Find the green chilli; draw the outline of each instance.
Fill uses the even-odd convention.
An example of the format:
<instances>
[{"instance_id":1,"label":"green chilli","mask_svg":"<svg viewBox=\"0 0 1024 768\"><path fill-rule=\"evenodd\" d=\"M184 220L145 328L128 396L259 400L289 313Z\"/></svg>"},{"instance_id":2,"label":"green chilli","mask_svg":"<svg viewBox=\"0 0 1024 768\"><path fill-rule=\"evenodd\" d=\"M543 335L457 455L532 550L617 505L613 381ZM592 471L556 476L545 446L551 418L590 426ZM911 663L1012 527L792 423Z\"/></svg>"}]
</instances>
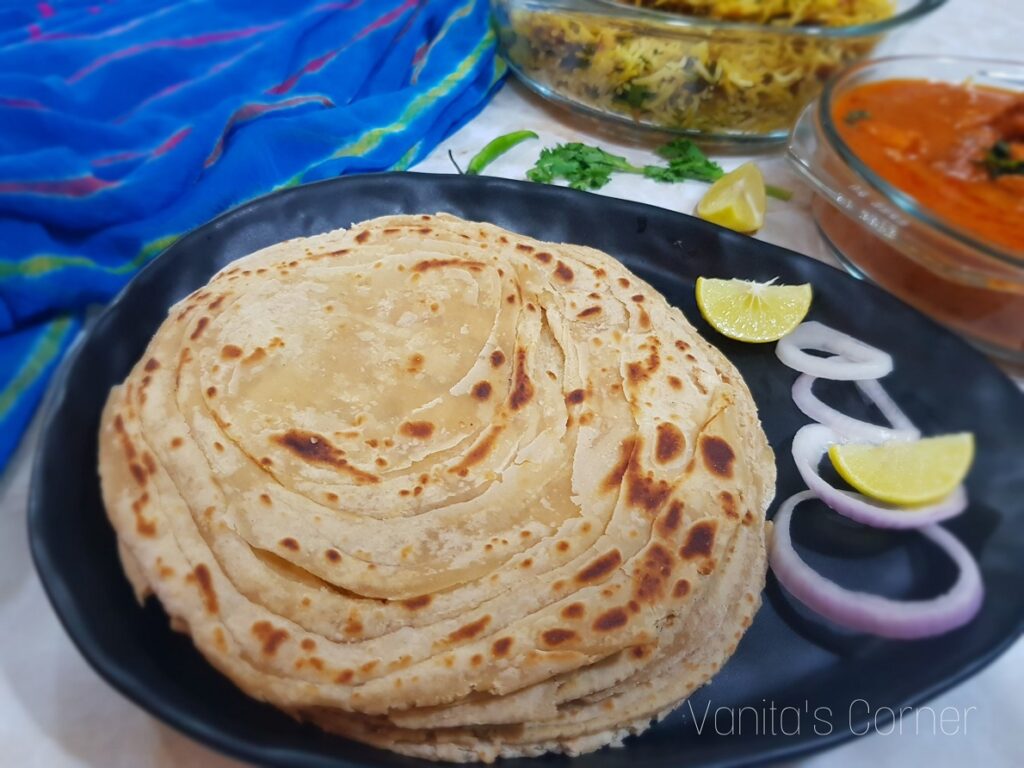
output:
<instances>
[{"instance_id":1,"label":"green chilli","mask_svg":"<svg viewBox=\"0 0 1024 768\"><path fill-rule=\"evenodd\" d=\"M487 166L497 158L519 144L527 140L540 138L535 132L528 130L521 130L499 136L492 140L471 159L466 171L466 175L478 175Z\"/></svg>"}]
</instances>

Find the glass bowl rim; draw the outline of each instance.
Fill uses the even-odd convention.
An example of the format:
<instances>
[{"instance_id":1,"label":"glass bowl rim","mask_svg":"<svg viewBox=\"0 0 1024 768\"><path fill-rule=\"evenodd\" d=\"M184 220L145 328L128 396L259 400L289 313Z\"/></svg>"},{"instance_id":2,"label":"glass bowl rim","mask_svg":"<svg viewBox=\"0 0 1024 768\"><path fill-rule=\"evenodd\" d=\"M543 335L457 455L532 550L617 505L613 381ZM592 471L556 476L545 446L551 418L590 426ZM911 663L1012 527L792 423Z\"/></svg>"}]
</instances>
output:
<instances>
[{"instance_id":1,"label":"glass bowl rim","mask_svg":"<svg viewBox=\"0 0 1024 768\"><path fill-rule=\"evenodd\" d=\"M913 0L913 5L895 15L876 21L857 25L834 27L814 25L786 27L754 22L741 22L711 19L687 15L640 6L628 5L619 0L582 0L582 4L599 6L618 11L618 15L686 29L709 29L799 37L830 38L838 39L881 35L932 12L946 4L949 0Z\"/></svg>"},{"instance_id":2,"label":"glass bowl rim","mask_svg":"<svg viewBox=\"0 0 1024 768\"><path fill-rule=\"evenodd\" d=\"M1024 62L1005 59L936 55L902 55L865 60L847 68L827 82L818 100L817 109L817 121L826 145L840 156L847 168L881 194L888 203L910 216L912 220L944 235L960 245L1014 267L1024 267L1024 253L1012 251L973 234L967 229L951 223L937 216L911 196L871 169L843 139L832 117L832 107L836 91L852 78L866 70L895 63L916 61L949 64L966 64L978 67L1009 67L1024 71ZM931 82L950 82L936 79Z\"/></svg>"}]
</instances>

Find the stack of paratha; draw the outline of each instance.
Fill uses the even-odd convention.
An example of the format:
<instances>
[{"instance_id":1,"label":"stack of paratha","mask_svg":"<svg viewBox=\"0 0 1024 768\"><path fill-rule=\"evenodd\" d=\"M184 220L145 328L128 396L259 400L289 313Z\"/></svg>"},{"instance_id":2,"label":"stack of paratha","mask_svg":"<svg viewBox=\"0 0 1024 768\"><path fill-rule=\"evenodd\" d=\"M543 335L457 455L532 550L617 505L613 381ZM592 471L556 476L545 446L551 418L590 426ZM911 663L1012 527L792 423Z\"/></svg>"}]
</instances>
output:
<instances>
[{"instance_id":1,"label":"stack of paratha","mask_svg":"<svg viewBox=\"0 0 1024 768\"><path fill-rule=\"evenodd\" d=\"M313 238L283 242L235 262L174 308L125 382L112 391L102 420L100 470L107 509L118 536L124 568L140 599L156 593L177 629L190 633L201 653L247 693L337 733L405 754L457 761L592 750L641 731L709 679L734 650L758 605L765 572L764 512L773 494L775 467L751 397L736 369L655 291L611 257L589 248L540 242L498 228L443 215L384 217Z\"/></svg>"}]
</instances>

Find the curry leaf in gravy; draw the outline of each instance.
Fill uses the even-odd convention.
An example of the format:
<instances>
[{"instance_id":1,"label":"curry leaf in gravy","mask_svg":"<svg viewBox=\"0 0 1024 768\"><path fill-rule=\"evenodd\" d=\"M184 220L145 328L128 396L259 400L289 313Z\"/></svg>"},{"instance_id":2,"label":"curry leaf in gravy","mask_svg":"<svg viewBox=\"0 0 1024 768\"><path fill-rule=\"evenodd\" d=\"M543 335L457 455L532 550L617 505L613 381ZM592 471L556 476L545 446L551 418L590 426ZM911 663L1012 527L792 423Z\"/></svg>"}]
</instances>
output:
<instances>
[{"instance_id":1,"label":"curry leaf in gravy","mask_svg":"<svg viewBox=\"0 0 1024 768\"><path fill-rule=\"evenodd\" d=\"M1024 157L1016 156L1010 143L1006 141L997 141L988 151L983 159L983 163L993 179L1003 175L1024 175Z\"/></svg>"},{"instance_id":2,"label":"curry leaf in gravy","mask_svg":"<svg viewBox=\"0 0 1024 768\"><path fill-rule=\"evenodd\" d=\"M869 112L865 110L852 110L845 115L844 121L849 125L854 125L862 121L870 118L871 116Z\"/></svg>"}]
</instances>

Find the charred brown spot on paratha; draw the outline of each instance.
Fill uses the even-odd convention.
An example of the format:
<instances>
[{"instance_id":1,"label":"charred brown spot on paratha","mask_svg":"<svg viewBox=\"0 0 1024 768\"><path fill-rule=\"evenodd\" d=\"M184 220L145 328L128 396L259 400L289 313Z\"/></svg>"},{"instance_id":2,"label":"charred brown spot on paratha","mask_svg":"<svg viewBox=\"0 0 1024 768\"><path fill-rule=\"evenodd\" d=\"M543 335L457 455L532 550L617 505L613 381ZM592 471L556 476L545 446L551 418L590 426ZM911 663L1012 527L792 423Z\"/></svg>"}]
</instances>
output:
<instances>
[{"instance_id":1,"label":"charred brown spot on paratha","mask_svg":"<svg viewBox=\"0 0 1024 768\"><path fill-rule=\"evenodd\" d=\"M342 257L347 255L352 251L347 248L343 248L312 255L308 258L316 260L332 257ZM257 273L261 272L257 269Z\"/></svg>"},{"instance_id":2,"label":"charred brown spot on paratha","mask_svg":"<svg viewBox=\"0 0 1024 768\"><path fill-rule=\"evenodd\" d=\"M481 381L474 385L472 389L472 395L476 400L485 401L490 397L492 390L492 386L489 381Z\"/></svg>"},{"instance_id":3,"label":"charred brown spot on paratha","mask_svg":"<svg viewBox=\"0 0 1024 768\"><path fill-rule=\"evenodd\" d=\"M637 660L642 660L649 656L653 649L653 646L643 645L636 646L633 646L630 650L630 655Z\"/></svg>"},{"instance_id":4,"label":"charred brown spot on paratha","mask_svg":"<svg viewBox=\"0 0 1024 768\"><path fill-rule=\"evenodd\" d=\"M562 617L568 619L577 619L582 618L585 614L585 606L579 602L575 602L562 609L561 614Z\"/></svg>"},{"instance_id":5,"label":"charred brown spot on paratha","mask_svg":"<svg viewBox=\"0 0 1024 768\"><path fill-rule=\"evenodd\" d=\"M629 621L629 617L626 611L622 608L613 608L603 613L596 618L592 625L592 629L596 632L608 632L613 631L627 625Z\"/></svg>"},{"instance_id":6,"label":"charred brown spot on paratha","mask_svg":"<svg viewBox=\"0 0 1024 768\"><path fill-rule=\"evenodd\" d=\"M211 574L208 568L205 564L198 564L193 570L189 580L194 582L199 590L205 608L208 613L212 615L217 613L219 608L217 595L213 586Z\"/></svg>"},{"instance_id":7,"label":"charred brown spot on paratha","mask_svg":"<svg viewBox=\"0 0 1024 768\"><path fill-rule=\"evenodd\" d=\"M661 359L656 340L652 340L649 344L642 345L650 350L646 358L642 360L628 363L626 367L627 382L635 387L649 380L660 367L661 363Z\"/></svg>"},{"instance_id":8,"label":"charred brown spot on paratha","mask_svg":"<svg viewBox=\"0 0 1024 768\"><path fill-rule=\"evenodd\" d=\"M682 502L678 500L673 500L666 510L661 514L657 520L655 525L657 533L663 538L671 538L679 527L681 523L684 506Z\"/></svg>"},{"instance_id":9,"label":"charred brown spot on paratha","mask_svg":"<svg viewBox=\"0 0 1024 768\"><path fill-rule=\"evenodd\" d=\"M464 268L475 273L482 271L486 265L482 262L468 259L456 258L435 258L417 262L411 270L415 273L423 273L433 269L438 269L448 267L455 267Z\"/></svg>"},{"instance_id":10,"label":"charred brown spot on paratha","mask_svg":"<svg viewBox=\"0 0 1024 768\"><path fill-rule=\"evenodd\" d=\"M334 679L336 683L345 685L351 682L355 676L355 672L350 669L344 669L337 674Z\"/></svg>"},{"instance_id":11,"label":"charred brown spot on paratha","mask_svg":"<svg viewBox=\"0 0 1024 768\"><path fill-rule=\"evenodd\" d=\"M118 435L124 457L130 461L136 457L137 453L133 443L127 434L123 418L121 414L117 414L114 419L113 424L115 431Z\"/></svg>"},{"instance_id":12,"label":"charred brown spot on paratha","mask_svg":"<svg viewBox=\"0 0 1024 768\"><path fill-rule=\"evenodd\" d=\"M374 484L380 481L379 477L353 466L344 458L345 452L337 447L322 434L293 429L281 435L274 436L272 440L306 462L332 467L350 476L359 484Z\"/></svg>"},{"instance_id":13,"label":"charred brown spot on paratha","mask_svg":"<svg viewBox=\"0 0 1024 768\"><path fill-rule=\"evenodd\" d=\"M668 463L681 456L685 447L685 437L680 429L674 424L670 422L663 422L658 425L657 430L655 453L656 461L662 464Z\"/></svg>"},{"instance_id":14,"label":"charred brown spot on paratha","mask_svg":"<svg viewBox=\"0 0 1024 768\"><path fill-rule=\"evenodd\" d=\"M316 649L317 645L315 641L311 638L306 638L301 641L300 646L303 650L312 651Z\"/></svg>"},{"instance_id":15,"label":"charred brown spot on paratha","mask_svg":"<svg viewBox=\"0 0 1024 768\"><path fill-rule=\"evenodd\" d=\"M519 346L516 350L512 379L513 383L512 390L509 396L509 407L513 410L518 410L525 406L532 398L534 394L534 388L526 369L526 350Z\"/></svg>"},{"instance_id":16,"label":"charred brown spot on paratha","mask_svg":"<svg viewBox=\"0 0 1024 768\"><path fill-rule=\"evenodd\" d=\"M495 349L490 356L490 361L492 366L496 368L504 364L505 360L505 356L500 349Z\"/></svg>"},{"instance_id":17,"label":"charred brown spot on paratha","mask_svg":"<svg viewBox=\"0 0 1024 768\"><path fill-rule=\"evenodd\" d=\"M532 252L534 250L533 246L526 244L520 243L515 246L516 250L523 252L528 253Z\"/></svg>"},{"instance_id":18,"label":"charred brown spot on paratha","mask_svg":"<svg viewBox=\"0 0 1024 768\"><path fill-rule=\"evenodd\" d=\"M682 379L674 375L670 375L667 380L670 387L676 390L682 390L683 386Z\"/></svg>"},{"instance_id":19,"label":"charred brown spot on paratha","mask_svg":"<svg viewBox=\"0 0 1024 768\"><path fill-rule=\"evenodd\" d=\"M428 439L432 436L435 430L435 425L427 421L414 421L410 422L404 422L400 425L399 430L400 434L411 438L423 440Z\"/></svg>"},{"instance_id":20,"label":"charred brown spot on paratha","mask_svg":"<svg viewBox=\"0 0 1024 768\"><path fill-rule=\"evenodd\" d=\"M638 326L641 331L649 331L652 326L651 320L649 315L645 309L641 308L640 307L638 319Z\"/></svg>"},{"instance_id":21,"label":"charred brown spot on paratha","mask_svg":"<svg viewBox=\"0 0 1024 768\"><path fill-rule=\"evenodd\" d=\"M419 353L415 353L410 356L406 369L407 372L414 374L418 373L422 370L425 359L423 355Z\"/></svg>"},{"instance_id":22,"label":"charred brown spot on paratha","mask_svg":"<svg viewBox=\"0 0 1024 768\"><path fill-rule=\"evenodd\" d=\"M152 372L160 368L160 363L155 357L151 357L146 363L143 369L148 372Z\"/></svg>"},{"instance_id":23,"label":"charred brown spot on paratha","mask_svg":"<svg viewBox=\"0 0 1024 768\"><path fill-rule=\"evenodd\" d=\"M703 458L705 465L709 471L718 476L728 478L732 476L732 471L735 454L728 442L718 436L706 435L701 438L700 445Z\"/></svg>"},{"instance_id":24,"label":"charred brown spot on paratha","mask_svg":"<svg viewBox=\"0 0 1024 768\"><path fill-rule=\"evenodd\" d=\"M202 315L198 320L194 329L189 338L194 341L200 337L210 322L210 318Z\"/></svg>"},{"instance_id":25,"label":"charred brown spot on paratha","mask_svg":"<svg viewBox=\"0 0 1024 768\"><path fill-rule=\"evenodd\" d=\"M641 508L650 513L658 510L671 492L671 486L666 480L656 478L652 472L644 470L640 463L640 439L636 437L636 448L633 452L625 474L625 486L627 502L632 506Z\"/></svg>"},{"instance_id":26,"label":"charred brown spot on paratha","mask_svg":"<svg viewBox=\"0 0 1024 768\"><path fill-rule=\"evenodd\" d=\"M402 601L403 607L411 611L419 610L430 605L432 601L432 595L426 594Z\"/></svg>"},{"instance_id":27,"label":"charred brown spot on paratha","mask_svg":"<svg viewBox=\"0 0 1024 768\"><path fill-rule=\"evenodd\" d=\"M713 549L717 524L713 521L701 521L691 526L687 533L685 541L679 552L680 557L686 560L709 557Z\"/></svg>"},{"instance_id":28,"label":"charred brown spot on paratha","mask_svg":"<svg viewBox=\"0 0 1024 768\"><path fill-rule=\"evenodd\" d=\"M618 490L621 485L637 444L637 437L628 437L620 443L619 457L616 464L602 482L602 489L607 492Z\"/></svg>"},{"instance_id":29,"label":"charred brown spot on paratha","mask_svg":"<svg viewBox=\"0 0 1024 768\"><path fill-rule=\"evenodd\" d=\"M572 630L560 628L554 628L543 632L541 637L544 644L550 647L556 647L575 640L578 638L578 634Z\"/></svg>"},{"instance_id":30,"label":"charred brown spot on paratha","mask_svg":"<svg viewBox=\"0 0 1024 768\"><path fill-rule=\"evenodd\" d=\"M455 643L473 639L485 630L491 620L491 615L486 615L457 629L448 635L449 642Z\"/></svg>"},{"instance_id":31,"label":"charred brown spot on paratha","mask_svg":"<svg viewBox=\"0 0 1024 768\"><path fill-rule=\"evenodd\" d=\"M300 549L299 544L297 540L291 537L285 537L279 541L280 546L286 549L293 551L297 551Z\"/></svg>"},{"instance_id":32,"label":"charred brown spot on paratha","mask_svg":"<svg viewBox=\"0 0 1024 768\"><path fill-rule=\"evenodd\" d=\"M563 282L568 283L573 282L574 274L571 268L560 260L557 263L554 273L557 278Z\"/></svg>"},{"instance_id":33,"label":"charred brown spot on paratha","mask_svg":"<svg viewBox=\"0 0 1024 768\"><path fill-rule=\"evenodd\" d=\"M136 531L142 536L148 538L155 537L157 530L155 522L142 514L142 510L149 503L150 497L148 492L143 492L137 499L132 502L132 511L135 518Z\"/></svg>"},{"instance_id":34,"label":"charred brown spot on paratha","mask_svg":"<svg viewBox=\"0 0 1024 768\"><path fill-rule=\"evenodd\" d=\"M614 549L597 558L581 570L575 577L576 581L581 584L585 584L602 580L608 577L622 562L622 557L619 549Z\"/></svg>"},{"instance_id":35,"label":"charred brown spot on paratha","mask_svg":"<svg viewBox=\"0 0 1024 768\"><path fill-rule=\"evenodd\" d=\"M687 595L690 590L690 582L684 578L677 581L673 589L673 596L678 599Z\"/></svg>"},{"instance_id":36,"label":"charred brown spot on paratha","mask_svg":"<svg viewBox=\"0 0 1024 768\"><path fill-rule=\"evenodd\" d=\"M655 603L663 598L674 567L674 560L672 554L660 544L655 544L650 546L642 558L638 571L634 575L634 598L642 603Z\"/></svg>"},{"instance_id":37,"label":"charred brown spot on paratha","mask_svg":"<svg viewBox=\"0 0 1024 768\"><path fill-rule=\"evenodd\" d=\"M723 491L719 493L719 498L723 512L728 517L732 519L738 519L739 516L736 507L736 501L733 495L728 491Z\"/></svg>"},{"instance_id":38,"label":"charred brown spot on paratha","mask_svg":"<svg viewBox=\"0 0 1024 768\"><path fill-rule=\"evenodd\" d=\"M227 344L222 347L221 352L221 357L226 360L236 359L242 356L244 351L241 347L233 344Z\"/></svg>"},{"instance_id":39,"label":"charred brown spot on paratha","mask_svg":"<svg viewBox=\"0 0 1024 768\"><path fill-rule=\"evenodd\" d=\"M138 463L132 462L129 466L129 470L136 481L140 486L145 486L148 480L147 474L144 468Z\"/></svg>"},{"instance_id":40,"label":"charred brown spot on paratha","mask_svg":"<svg viewBox=\"0 0 1024 768\"><path fill-rule=\"evenodd\" d=\"M355 242L362 244L368 240L370 236L370 232L368 230L364 230L355 235Z\"/></svg>"},{"instance_id":41,"label":"charred brown spot on paratha","mask_svg":"<svg viewBox=\"0 0 1024 768\"><path fill-rule=\"evenodd\" d=\"M581 403L585 400L586 394L584 390L577 388L568 393L565 398L567 404L572 405L577 405Z\"/></svg>"},{"instance_id":42,"label":"charred brown spot on paratha","mask_svg":"<svg viewBox=\"0 0 1024 768\"><path fill-rule=\"evenodd\" d=\"M500 658L508 655L514 639L507 637L496 639L492 645L492 652L494 656Z\"/></svg>"},{"instance_id":43,"label":"charred brown spot on paratha","mask_svg":"<svg viewBox=\"0 0 1024 768\"><path fill-rule=\"evenodd\" d=\"M460 462L451 468L449 472L463 477L467 476L470 468L482 462L489 456L493 449L496 441L503 428L499 425L493 425L488 431L469 451Z\"/></svg>"},{"instance_id":44,"label":"charred brown spot on paratha","mask_svg":"<svg viewBox=\"0 0 1024 768\"><path fill-rule=\"evenodd\" d=\"M352 613L348 617L344 629L344 633L349 636L353 637L361 635L364 629L364 626L357 614Z\"/></svg>"},{"instance_id":45,"label":"charred brown spot on paratha","mask_svg":"<svg viewBox=\"0 0 1024 768\"><path fill-rule=\"evenodd\" d=\"M579 312L577 315L578 318L583 319L595 316L602 313L602 307L595 305L586 308Z\"/></svg>"},{"instance_id":46,"label":"charred brown spot on paratha","mask_svg":"<svg viewBox=\"0 0 1024 768\"><path fill-rule=\"evenodd\" d=\"M337 549L331 548L325 551L325 556L328 561L335 564L341 561L342 557L340 553Z\"/></svg>"},{"instance_id":47,"label":"charred brown spot on paratha","mask_svg":"<svg viewBox=\"0 0 1024 768\"><path fill-rule=\"evenodd\" d=\"M533 255L537 260L543 263L548 263L553 259L552 254L545 251L541 251L534 254Z\"/></svg>"},{"instance_id":48,"label":"charred brown spot on paratha","mask_svg":"<svg viewBox=\"0 0 1024 768\"><path fill-rule=\"evenodd\" d=\"M262 347L257 347L253 352L243 359L242 363L246 365L252 365L263 360L267 357L267 351Z\"/></svg>"}]
</instances>

